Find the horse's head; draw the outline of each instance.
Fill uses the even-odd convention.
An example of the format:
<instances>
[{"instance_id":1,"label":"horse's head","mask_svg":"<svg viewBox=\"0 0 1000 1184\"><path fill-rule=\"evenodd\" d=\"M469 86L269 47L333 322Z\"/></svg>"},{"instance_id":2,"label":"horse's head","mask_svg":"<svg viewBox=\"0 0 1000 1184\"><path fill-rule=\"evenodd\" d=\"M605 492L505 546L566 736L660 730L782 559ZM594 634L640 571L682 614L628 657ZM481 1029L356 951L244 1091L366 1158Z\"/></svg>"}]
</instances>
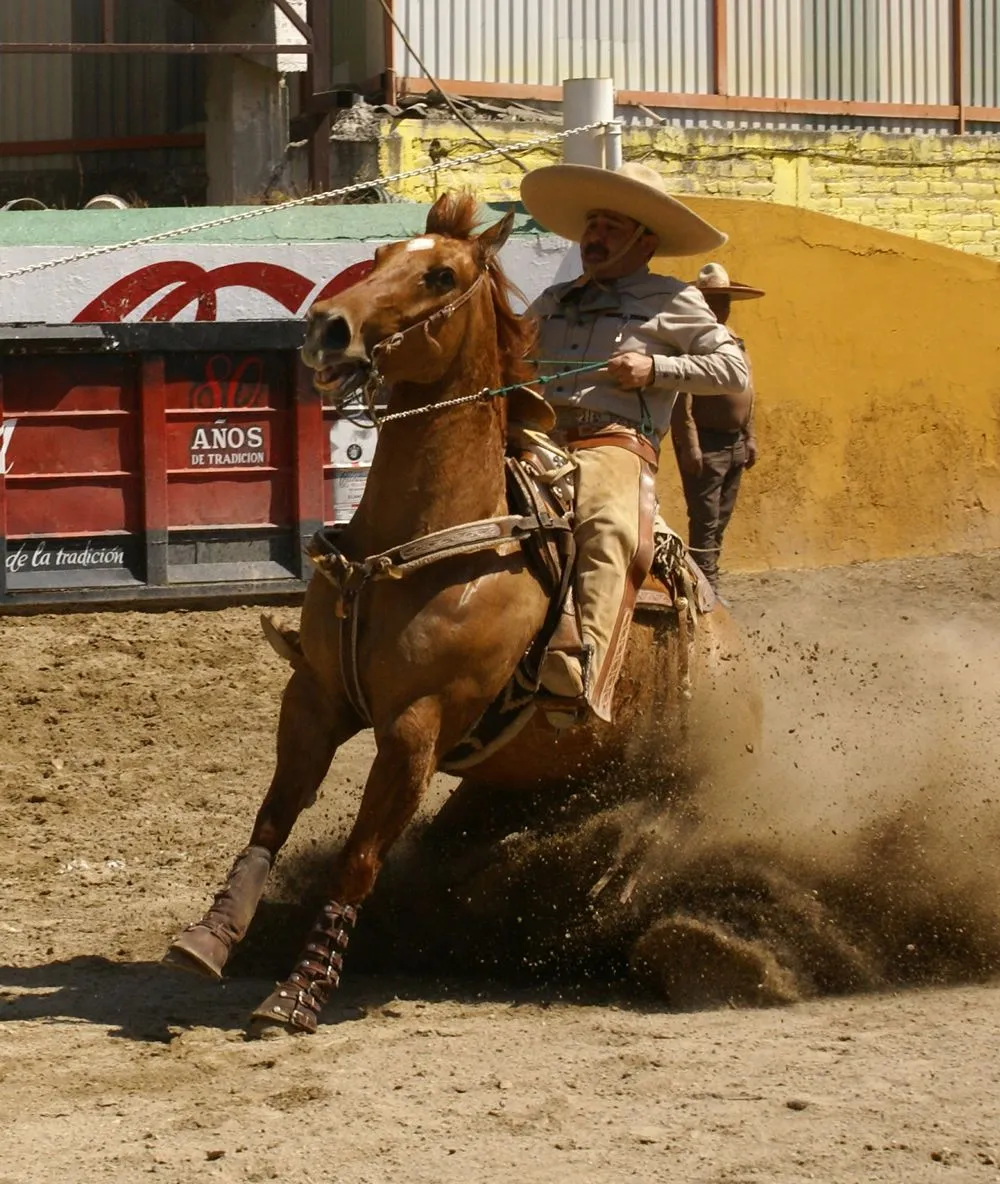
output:
<instances>
[{"instance_id":1,"label":"horse's head","mask_svg":"<svg viewBox=\"0 0 1000 1184\"><path fill-rule=\"evenodd\" d=\"M496 306L499 292L503 310L509 311L504 280L494 259L509 235L513 221L512 211L478 235L473 234L475 206L472 196L444 194L429 212L424 236L378 248L372 271L362 280L332 298L314 303L307 315L307 334L301 357L316 373L316 388L335 401L356 385L356 381L376 368L379 379L390 385L401 377L418 384L434 383L445 373L460 348L472 341L473 318ZM491 337L497 340L497 328L493 317L488 322Z\"/></svg>"}]
</instances>

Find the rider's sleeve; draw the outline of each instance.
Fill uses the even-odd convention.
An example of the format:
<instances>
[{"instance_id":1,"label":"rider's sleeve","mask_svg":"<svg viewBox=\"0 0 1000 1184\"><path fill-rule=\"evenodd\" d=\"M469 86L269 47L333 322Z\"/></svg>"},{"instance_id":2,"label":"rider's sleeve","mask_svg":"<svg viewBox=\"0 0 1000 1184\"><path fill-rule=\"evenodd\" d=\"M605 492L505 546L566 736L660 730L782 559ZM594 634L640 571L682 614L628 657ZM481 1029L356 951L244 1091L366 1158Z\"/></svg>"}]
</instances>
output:
<instances>
[{"instance_id":1,"label":"rider's sleeve","mask_svg":"<svg viewBox=\"0 0 1000 1184\"><path fill-rule=\"evenodd\" d=\"M727 328L719 323L696 287L688 286L677 293L656 319L655 336L670 348L670 354L654 353L654 388L681 390L700 395L740 394L748 388L749 376L747 362L737 342Z\"/></svg>"}]
</instances>

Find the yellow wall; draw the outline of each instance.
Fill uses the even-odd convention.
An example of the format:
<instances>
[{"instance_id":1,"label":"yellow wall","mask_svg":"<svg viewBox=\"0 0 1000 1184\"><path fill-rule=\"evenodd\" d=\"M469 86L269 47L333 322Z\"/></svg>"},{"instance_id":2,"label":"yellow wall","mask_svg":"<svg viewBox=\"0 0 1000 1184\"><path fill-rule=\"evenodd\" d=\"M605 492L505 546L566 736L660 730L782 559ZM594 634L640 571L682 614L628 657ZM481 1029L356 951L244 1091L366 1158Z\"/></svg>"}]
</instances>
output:
<instances>
[{"instance_id":1,"label":"yellow wall","mask_svg":"<svg viewBox=\"0 0 1000 1184\"><path fill-rule=\"evenodd\" d=\"M855 132L794 132L637 126L625 129L623 154L659 169L673 193L744 198L793 205L1000 259L1000 136L891 135ZM446 169L448 159L483 151L485 146L458 122L405 120L382 128L382 173L395 172L441 161L442 172L405 181L396 189L403 198L432 202L442 188L462 183L470 174ZM500 156L475 167L474 182L484 200L516 200L521 172L509 160ZM484 134L499 145L520 142L559 130L559 124L479 122ZM561 145L557 142L519 156L525 165L532 167L561 160Z\"/></svg>"},{"instance_id":2,"label":"yellow wall","mask_svg":"<svg viewBox=\"0 0 1000 1184\"><path fill-rule=\"evenodd\" d=\"M759 465L746 476L725 546L725 566L735 569L813 566L899 556L968 551L1000 546L1000 265L955 251L778 204L720 199L689 199L692 207L730 234L730 243L715 255L735 279L766 289L765 299L735 304L730 326L747 341L758 390ZM671 522L684 523L683 506L667 448L660 488ZM704 259L685 260L692 275Z\"/></svg>"},{"instance_id":3,"label":"yellow wall","mask_svg":"<svg viewBox=\"0 0 1000 1184\"><path fill-rule=\"evenodd\" d=\"M1000 165L989 160L1000 138L693 131L668 128L631 131L625 136L625 155L658 167L671 189L729 233L731 243L717 255L734 277L767 289L766 299L736 306L731 325L748 343L759 393L760 463L747 475L726 543L723 565L733 569L815 566L889 557L968 551L1000 546L1000 265L977 255L1000 254ZM483 150L460 124L399 124L383 146L385 172L427 164L430 151L441 161ZM447 170L409 182L400 192L415 200L433 200L443 188L471 183L484 200L517 198L520 172L501 156L474 172ZM685 518L668 446L660 489L670 521L682 529ZM552 126L486 124L490 138L508 143L552 131ZM558 161L559 143L520 157L530 168ZM682 274L694 275L705 259L691 259Z\"/></svg>"}]
</instances>

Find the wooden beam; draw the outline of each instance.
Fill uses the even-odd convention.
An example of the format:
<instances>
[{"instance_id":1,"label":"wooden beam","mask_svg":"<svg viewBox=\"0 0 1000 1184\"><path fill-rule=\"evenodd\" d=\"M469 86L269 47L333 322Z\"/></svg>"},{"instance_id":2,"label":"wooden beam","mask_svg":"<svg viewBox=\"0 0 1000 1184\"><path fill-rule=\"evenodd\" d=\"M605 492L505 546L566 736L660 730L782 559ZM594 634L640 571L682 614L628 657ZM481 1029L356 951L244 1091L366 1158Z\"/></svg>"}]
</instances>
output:
<instances>
[{"instance_id":1,"label":"wooden beam","mask_svg":"<svg viewBox=\"0 0 1000 1184\"><path fill-rule=\"evenodd\" d=\"M309 59L305 74L306 110L310 110L312 95L331 89L332 66L331 59L332 44L331 9L331 0L307 0L307 21L313 33L313 52ZM331 123L329 114L323 113L315 117L315 125L309 137L309 180L314 192L324 192L330 188L331 165L330 135Z\"/></svg>"},{"instance_id":2,"label":"wooden beam","mask_svg":"<svg viewBox=\"0 0 1000 1184\"><path fill-rule=\"evenodd\" d=\"M907 118L956 122L960 116L958 104L917 104L794 98L773 98L752 96L618 90L616 94L616 105L657 108L748 113L853 116L863 118ZM524 101L561 101L562 89L556 86L486 82L467 80L439 80L442 89L451 95ZM1000 123L1000 107L981 107L965 106L963 110L966 122ZM425 95L434 89L427 79L403 76L397 79L400 95Z\"/></svg>"},{"instance_id":3,"label":"wooden beam","mask_svg":"<svg viewBox=\"0 0 1000 1184\"><path fill-rule=\"evenodd\" d=\"M951 7L952 39L952 102L958 109L956 132L961 135L966 133L966 109L964 104L965 26L965 0L952 0Z\"/></svg>"},{"instance_id":4,"label":"wooden beam","mask_svg":"<svg viewBox=\"0 0 1000 1184\"><path fill-rule=\"evenodd\" d=\"M204 148L205 136L201 133L175 133L161 135L92 139L73 139L0 142L0 157L37 156L75 154L90 152L123 151L139 151L149 149L178 148Z\"/></svg>"},{"instance_id":5,"label":"wooden beam","mask_svg":"<svg viewBox=\"0 0 1000 1184\"><path fill-rule=\"evenodd\" d=\"M383 42L384 62L383 97L386 104L395 105L398 97L397 88L395 52L395 31L391 18L394 0L386 0L386 8L383 12Z\"/></svg>"},{"instance_id":6,"label":"wooden beam","mask_svg":"<svg viewBox=\"0 0 1000 1184\"><path fill-rule=\"evenodd\" d=\"M0 42L0 55L11 54L35 54L39 55L56 54L217 54L312 54L312 46L297 44L247 43L153 43L131 42L123 43L91 42Z\"/></svg>"},{"instance_id":7,"label":"wooden beam","mask_svg":"<svg viewBox=\"0 0 1000 1184\"><path fill-rule=\"evenodd\" d=\"M712 71L714 94L725 96L728 92L728 0L713 0L712 63Z\"/></svg>"}]
</instances>

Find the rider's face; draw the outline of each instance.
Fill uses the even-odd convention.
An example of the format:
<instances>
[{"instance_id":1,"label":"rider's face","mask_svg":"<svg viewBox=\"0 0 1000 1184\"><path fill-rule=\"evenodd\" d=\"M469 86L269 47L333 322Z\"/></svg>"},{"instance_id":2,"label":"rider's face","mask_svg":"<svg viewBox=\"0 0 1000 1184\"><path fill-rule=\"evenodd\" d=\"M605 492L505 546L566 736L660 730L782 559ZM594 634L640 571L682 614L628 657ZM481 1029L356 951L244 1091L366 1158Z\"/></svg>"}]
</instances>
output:
<instances>
[{"instance_id":1,"label":"rider's face","mask_svg":"<svg viewBox=\"0 0 1000 1184\"><path fill-rule=\"evenodd\" d=\"M647 261L651 252L652 236L647 232L638 237L620 259L615 259L631 241L639 228L639 222L610 210L597 209L588 212L584 230L580 243L581 258L588 270L610 277L616 277L629 274ZM608 260L614 261L606 266Z\"/></svg>"}]
</instances>

